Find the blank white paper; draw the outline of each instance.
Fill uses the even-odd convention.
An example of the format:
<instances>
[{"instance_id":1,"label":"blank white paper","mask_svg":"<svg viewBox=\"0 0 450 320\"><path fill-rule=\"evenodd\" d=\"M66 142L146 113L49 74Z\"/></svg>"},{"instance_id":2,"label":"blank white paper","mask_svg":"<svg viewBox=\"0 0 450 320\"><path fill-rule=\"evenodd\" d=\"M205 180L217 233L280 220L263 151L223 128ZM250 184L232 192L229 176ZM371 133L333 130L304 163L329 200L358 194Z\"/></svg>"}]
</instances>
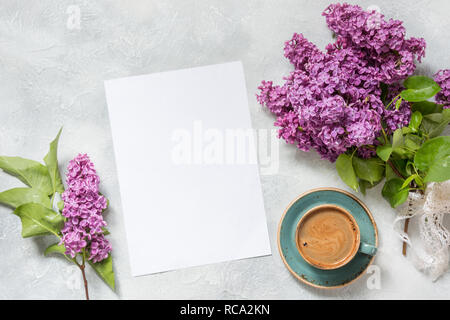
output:
<instances>
[{"instance_id":1,"label":"blank white paper","mask_svg":"<svg viewBox=\"0 0 450 320\"><path fill-rule=\"evenodd\" d=\"M226 135L226 131L238 129L249 130L251 125L243 68L240 62L222 64L104 81L122 201L132 275L137 276L188 267L271 254L258 168L256 161L256 151L252 143L245 144L246 161L234 160L244 145L237 143L235 148Z\"/></svg>"}]
</instances>

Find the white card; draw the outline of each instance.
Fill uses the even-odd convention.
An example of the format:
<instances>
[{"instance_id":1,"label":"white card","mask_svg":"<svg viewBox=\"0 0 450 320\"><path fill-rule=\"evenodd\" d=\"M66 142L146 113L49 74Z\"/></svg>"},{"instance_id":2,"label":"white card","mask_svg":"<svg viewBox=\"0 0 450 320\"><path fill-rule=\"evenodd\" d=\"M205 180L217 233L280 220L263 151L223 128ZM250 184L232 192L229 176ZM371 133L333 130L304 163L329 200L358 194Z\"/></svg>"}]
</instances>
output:
<instances>
[{"instance_id":1,"label":"white card","mask_svg":"<svg viewBox=\"0 0 450 320\"><path fill-rule=\"evenodd\" d=\"M243 133L252 133L243 69L241 61L215 65L105 81L105 87L121 193L132 275L137 276L188 267L271 254L254 142L251 135L243 139Z\"/></svg>"}]
</instances>

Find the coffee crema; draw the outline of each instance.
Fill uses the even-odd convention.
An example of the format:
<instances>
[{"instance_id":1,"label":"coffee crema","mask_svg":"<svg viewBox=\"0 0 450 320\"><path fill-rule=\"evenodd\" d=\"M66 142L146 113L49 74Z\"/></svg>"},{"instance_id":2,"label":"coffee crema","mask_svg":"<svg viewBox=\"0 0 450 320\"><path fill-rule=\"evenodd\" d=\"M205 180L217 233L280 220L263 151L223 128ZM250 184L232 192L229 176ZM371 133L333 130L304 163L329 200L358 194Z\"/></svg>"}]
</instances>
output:
<instances>
[{"instance_id":1,"label":"coffee crema","mask_svg":"<svg viewBox=\"0 0 450 320\"><path fill-rule=\"evenodd\" d=\"M312 264L320 268L329 269L336 268L345 263L352 258L358 249L359 243L359 230L353 219L349 217L349 214L339 207L333 206L322 206L307 214L302 220L297 231L297 245L302 256Z\"/></svg>"}]
</instances>

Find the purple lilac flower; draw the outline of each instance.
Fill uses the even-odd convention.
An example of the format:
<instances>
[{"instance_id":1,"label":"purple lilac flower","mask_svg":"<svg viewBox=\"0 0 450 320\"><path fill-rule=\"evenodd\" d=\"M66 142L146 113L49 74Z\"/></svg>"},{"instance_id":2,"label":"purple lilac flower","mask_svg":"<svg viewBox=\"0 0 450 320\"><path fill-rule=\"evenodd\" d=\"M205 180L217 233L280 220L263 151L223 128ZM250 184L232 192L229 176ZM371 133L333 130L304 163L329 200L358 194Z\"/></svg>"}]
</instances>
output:
<instances>
[{"instance_id":1,"label":"purple lilac flower","mask_svg":"<svg viewBox=\"0 0 450 320\"><path fill-rule=\"evenodd\" d=\"M362 146L364 147L358 148L358 152L357 152L359 157L366 159L373 157L376 155L376 149L374 148L370 148L366 146Z\"/></svg>"},{"instance_id":2,"label":"purple lilac flower","mask_svg":"<svg viewBox=\"0 0 450 320\"><path fill-rule=\"evenodd\" d=\"M414 62L416 58L420 62L421 58L425 56L425 40L421 38L417 38L405 39L406 32L401 21L391 19L385 20L383 15L375 11L365 11L356 5L345 4L331 4L323 13L329 27L336 35L339 42L341 42L343 47L350 47L357 52L373 66L376 73L374 76L380 81L390 84L404 79L413 73L416 67Z\"/></svg>"},{"instance_id":3,"label":"purple lilac flower","mask_svg":"<svg viewBox=\"0 0 450 320\"><path fill-rule=\"evenodd\" d=\"M61 244L64 243L66 250L66 254L73 258L85 248L89 255L88 259L95 263L107 258L112 249L108 241L104 236L102 228L107 225L102 216L102 212L107 206L107 201L105 197L99 194L99 183L100 181L93 164L86 154L79 154L75 159L71 160L68 166L67 181L67 190L61 195L65 205L62 213L66 220L62 233Z\"/></svg>"},{"instance_id":4,"label":"purple lilac flower","mask_svg":"<svg viewBox=\"0 0 450 320\"><path fill-rule=\"evenodd\" d=\"M442 104L445 108L450 108L450 69L445 69L447 70L441 70L434 75L434 80L438 83L441 88L441 91L435 96L435 100L438 104Z\"/></svg>"},{"instance_id":5,"label":"purple lilac flower","mask_svg":"<svg viewBox=\"0 0 450 320\"><path fill-rule=\"evenodd\" d=\"M279 136L304 151L314 149L324 158L333 161L349 148L356 147L360 156L369 157L374 154L373 149L364 146L376 144L376 138L380 135L382 123L386 123L389 132L408 123L410 118L410 104L403 101L398 111L394 108L386 109L381 100L380 82L393 85L388 97L393 99L400 89L397 83L412 74L415 69L415 60L420 60L425 54L425 40L415 38L405 39L405 31L401 21L393 20L386 21L383 15L376 12L367 12L356 6L345 4L332 4L323 13L330 28L336 34L336 41L328 45L325 51L321 51L301 34L294 34L291 40L285 42L284 55L296 67L285 79L285 84L278 86L269 81L263 81L259 87L260 93L257 97L258 102L266 107L277 116L275 125L280 127Z\"/></svg>"}]
</instances>

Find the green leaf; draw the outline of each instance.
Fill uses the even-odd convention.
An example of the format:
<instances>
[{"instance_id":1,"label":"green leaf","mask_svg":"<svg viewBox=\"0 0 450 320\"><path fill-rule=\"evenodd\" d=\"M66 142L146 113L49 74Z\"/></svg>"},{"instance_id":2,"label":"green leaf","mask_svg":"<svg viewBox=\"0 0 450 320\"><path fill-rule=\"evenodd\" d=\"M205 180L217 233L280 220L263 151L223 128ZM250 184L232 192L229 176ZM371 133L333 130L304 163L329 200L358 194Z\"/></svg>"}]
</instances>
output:
<instances>
[{"instance_id":1,"label":"green leaf","mask_svg":"<svg viewBox=\"0 0 450 320\"><path fill-rule=\"evenodd\" d=\"M404 133L404 135L412 132L412 130L408 127L403 127L401 128L403 135Z\"/></svg>"},{"instance_id":2,"label":"green leaf","mask_svg":"<svg viewBox=\"0 0 450 320\"><path fill-rule=\"evenodd\" d=\"M409 158L413 157L413 153L405 147L401 147L393 149L393 154L397 156L402 159L411 159Z\"/></svg>"},{"instance_id":3,"label":"green leaf","mask_svg":"<svg viewBox=\"0 0 450 320\"><path fill-rule=\"evenodd\" d=\"M400 94L403 99L412 102L416 102L423 101L427 100L437 94L441 89L437 83L432 79L428 77L424 76L411 76L404 81L404 85L406 88L406 90L403 90Z\"/></svg>"},{"instance_id":4,"label":"green leaf","mask_svg":"<svg viewBox=\"0 0 450 320\"><path fill-rule=\"evenodd\" d=\"M15 176L28 186L34 188L43 192L49 195L52 194L52 186L50 178L48 171L46 167L40 163L35 161L18 157L8 157L4 156L0 158L0 169L3 169L7 173Z\"/></svg>"},{"instance_id":5,"label":"green leaf","mask_svg":"<svg viewBox=\"0 0 450 320\"><path fill-rule=\"evenodd\" d=\"M104 282L113 290L115 290L115 282L113 269L112 262L112 258L111 253L107 258L99 262L95 263L91 261L87 260L87 261ZM75 263L75 259L70 257L65 254L65 249L64 245L60 245L56 243L49 246L45 251L45 256L54 253L61 254L65 256L65 258Z\"/></svg>"},{"instance_id":6,"label":"green leaf","mask_svg":"<svg viewBox=\"0 0 450 320\"><path fill-rule=\"evenodd\" d=\"M384 170L385 170L383 162L376 158L363 159L358 157L353 157L353 166L357 176L361 179L368 181L372 184L379 181L383 178Z\"/></svg>"},{"instance_id":7,"label":"green leaf","mask_svg":"<svg viewBox=\"0 0 450 320\"><path fill-rule=\"evenodd\" d=\"M440 136L426 141L416 153L414 160L415 165L418 169L427 174L425 177L424 182L441 182L450 179L450 136Z\"/></svg>"},{"instance_id":8,"label":"green leaf","mask_svg":"<svg viewBox=\"0 0 450 320\"><path fill-rule=\"evenodd\" d=\"M50 144L50 149L47 155L45 156L44 161L47 166L52 185L53 195L56 191L61 194L64 192L64 186L61 177L58 165L57 154L59 138L62 130L62 127L56 137Z\"/></svg>"},{"instance_id":9,"label":"green leaf","mask_svg":"<svg viewBox=\"0 0 450 320\"><path fill-rule=\"evenodd\" d=\"M73 258L65 254L66 250L64 244L55 243L46 248L45 252L44 250L44 255L47 256L54 253L63 255L67 260L74 263L78 265L75 258Z\"/></svg>"},{"instance_id":10,"label":"green leaf","mask_svg":"<svg viewBox=\"0 0 450 320\"><path fill-rule=\"evenodd\" d=\"M416 167L420 170L425 172L428 171L435 161L450 155L450 136L441 136L429 140L425 142L422 146L417 152L414 160Z\"/></svg>"},{"instance_id":11,"label":"green leaf","mask_svg":"<svg viewBox=\"0 0 450 320\"><path fill-rule=\"evenodd\" d=\"M359 186L362 194L365 195L367 190L372 188L379 184L381 181L381 180L373 184L365 180L359 179Z\"/></svg>"},{"instance_id":12,"label":"green leaf","mask_svg":"<svg viewBox=\"0 0 450 320\"><path fill-rule=\"evenodd\" d=\"M395 109L397 110L399 109L403 99L401 97L398 99L397 100L395 104Z\"/></svg>"},{"instance_id":13,"label":"green leaf","mask_svg":"<svg viewBox=\"0 0 450 320\"><path fill-rule=\"evenodd\" d=\"M15 209L20 206L27 203L38 203L48 208L51 208L51 205L49 196L36 189L32 188L15 188L0 193L0 202L11 207Z\"/></svg>"},{"instance_id":14,"label":"green leaf","mask_svg":"<svg viewBox=\"0 0 450 320\"><path fill-rule=\"evenodd\" d=\"M395 149L403 146L403 133L401 128L395 130L393 134L392 148Z\"/></svg>"},{"instance_id":15,"label":"green leaf","mask_svg":"<svg viewBox=\"0 0 450 320\"><path fill-rule=\"evenodd\" d=\"M58 201L57 206L58 209L62 212L64 208L64 201L60 200L62 201Z\"/></svg>"},{"instance_id":16,"label":"green leaf","mask_svg":"<svg viewBox=\"0 0 450 320\"><path fill-rule=\"evenodd\" d=\"M353 168L352 162L352 158L350 155L344 154L340 154L336 161L336 168L338 173L341 178L348 186L356 191L358 190L358 183L355 172Z\"/></svg>"},{"instance_id":17,"label":"green leaf","mask_svg":"<svg viewBox=\"0 0 450 320\"><path fill-rule=\"evenodd\" d=\"M404 129L400 128L396 130L395 130L393 134L392 143L392 152L397 156L403 159L408 159L406 158L412 157L412 153L405 148L405 140L403 134L403 130Z\"/></svg>"},{"instance_id":18,"label":"green leaf","mask_svg":"<svg viewBox=\"0 0 450 320\"><path fill-rule=\"evenodd\" d=\"M58 234L64 222L63 216L50 209L45 207L40 204L34 203L28 203L17 207L13 214L19 216L22 222L22 235L24 238L41 235L47 234L51 233L59 237Z\"/></svg>"},{"instance_id":19,"label":"green leaf","mask_svg":"<svg viewBox=\"0 0 450 320\"><path fill-rule=\"evenodd\" d=\"M65 255L65 251L66 251L65 247L63 244L59 245L59 243L55 243L46 248L45 252L44 250L44 255L46 256L50 255L48 254L56 253L60 254Z\"/></svg>"},{"instance_id":20,"label":"green leaf","mask_svg":"<svg viewBox=\"0 0 450 320\"><path fill-rule=\"evenodd\" d=\"M388 201L393 208L394 208L405 202L407 200L409 193L409 188L402 189L401 186L402 187L404 180L399 178L395 178L386 182L382 190L382 194L384 198Z\"/></svg>"},{"instance_id":21,"label":"green leaf","mask_svg":"<svg viewBox=\"0 0 450 320\"><path fill-rule=\"evenodd\" d=\"M407 170L406 169L408 161L409 160L401 159L392 159L390 160L397 170L404 176L408 176Z\"/></svg>"},{"instance_id":22,"label":"green leaf","mask_svg":"<svg viewBox=\"0 0 450 320\"><path fill-rule=\"evenodd\" d=\"M437 160L434 163L430 168L427 175L425 176L424 181L425 182L442 182L450 179L450 156L447 156L447 157Z\"/></svg>"},{"instance_id":23,"label":"green leaf","mask_svg":"<svg viewBox=\"0 0 450 320\"><path fill-rule=\"evenodd\" d=\"M441 113L437 113L429 114L423 117L421 128L428 136L428 138L433 138L439 136L446 128L450 121L450 109L444 109Z\"/></svg>"},{"instance_id":24,"label":"green leaf","mask_svg":"<svg viewBox=\"0 0 450 320\"><path fill-rule=\"evenodd\" d=\"M420 175L416 175L414 179L416 183L420 188L424 187L424 182L422 178L421 179Z\"/></svg>"},{"instance_id":25,"label":"green leaf","mask_svg":"<svg viewBox=\"0 0 450 320\"><path fill-rule=\"evenodd\" d=\"M366 190L370 185L371 184L367 181L360 179L359 180L359 188L362 194L365 195L366 195Z\"/></svg>"},{"instance_id":26,"label":"green leaf","mask_svg":"<svg viewBox=\"0 0 450 320\"><path fill-rule=\"evenodd\" d=\"M387 181L398 177L394 171L390 166L391 165L386 164L385 174L386 180Z\"/></svg>"},{"instance_id":27,"label":"green leaf","mask_svg":"<svg viewBox=\"0 0 450 320\"><path fill-rule=\"evenodd\" d=\"M408 176L413 174L414 171L415 173L414 167L414 163L411 161L407 161L405 168L406 174Z\"/></svg>"},{"instance_id":28,"label":"green leaf","mask_svg":"<svg viewBox=\"0 0 450 320\"><path fill-rule=\"evenodd\" d=\"M115 282L113 268L112 262L112 258L111 253L107 258L99 262L95 263L92 262L88 260L88 262L91 266L96 272L105 282L112 290L115 290Z\"/></svg>"},{"instance_id":29,"label":"green leaf","mask_svg":"<svg viewBox=\"0 0 450 320\"><path fill-rule=\"evenodd\" d=\"M411 116L410 122L408 127L414 132L417 132L419 127L421 123L423 118L422 114L418 111L415 111Z\"/></svg>"},{"instance_id":30,"label":"green leaf","mask_svg":"<svg viewBox=\"0 0 450 320\"><path fill-rule=\"evenodd\" d=\"M403 189L407 187L418 175L416 174L409 176L403 183L401 187L401 189Z\"/></svg>"},{"instance_id":31,"label":"green leaf","mask_svg":"<svg viewBox=\"0 0 450 320\"><path fill-rule=\"evenodd\" d=\"M419 136L412 134L408 134L407 136L406 134L404 141L405 147L412 150L416 150L420 148L422 140Z\"/></svg>"},{"instance_id":32,"label":"green leaf","mask_svg":"<svg viewBox=\"0 0 450 320\"><path fill-rule=\"evenodd\" d=\"M392 146L389 144L385 144L387 145L381 145L377 147L376 152L379 158L380 158L384 161L387 161L389 158L392 152Z\"/></svg>"},{"instance_id":33,"label":"green leaf","mask_svg":"<svg viewBox=\"0 0 450 320\"><path fill-rule=\"evenodd\" d=\"M422 102L417 102L413 103L411 108L412 112L419 111L422 115L426 115L434 113L441 113L443 109L443 106L439 104L433 103L435 102L425 101L420 101Z\"/></svg>"}]
</instances>

